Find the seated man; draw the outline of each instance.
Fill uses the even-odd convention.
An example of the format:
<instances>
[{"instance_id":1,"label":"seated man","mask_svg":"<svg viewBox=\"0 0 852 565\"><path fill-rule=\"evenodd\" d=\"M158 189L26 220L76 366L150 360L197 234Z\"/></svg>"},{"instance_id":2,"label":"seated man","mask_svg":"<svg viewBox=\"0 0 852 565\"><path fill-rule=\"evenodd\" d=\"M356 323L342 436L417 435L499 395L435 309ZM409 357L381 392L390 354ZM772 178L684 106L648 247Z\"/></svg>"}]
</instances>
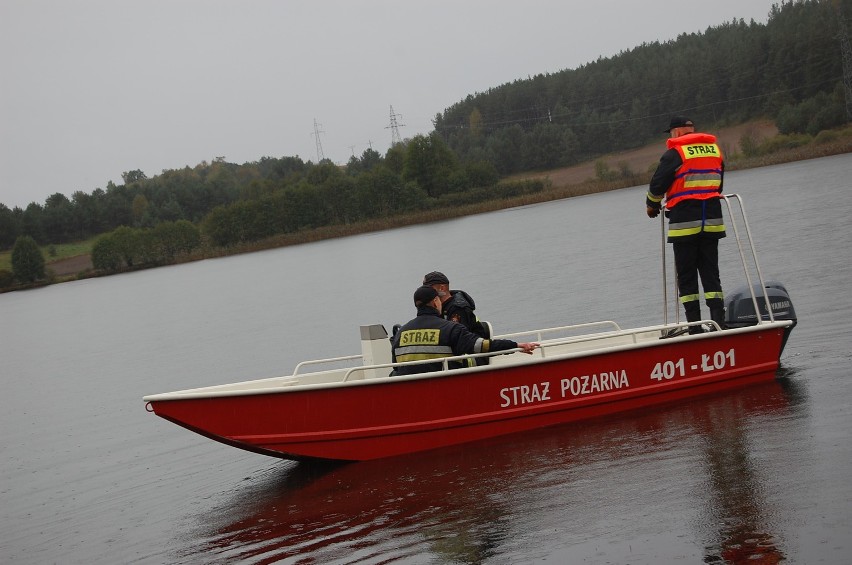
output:
<instances>
[{"instance_id":1,"label":"seated man","mask_svg":"<svg viewBox=\"0 0 852 565\"><path fill-rule=\"evenodd\" d=\"M470 331L486 339L491 338L489 328L481 322L475 312L475 303L471 296L462 290L450 290L448 278L442 272L435 271L425 274L423 284L432 287L438 292L442 302L442 318L462 324ZM477 365L489 365L489 357L482 357L475 360Z\"/></svg>"},{"instance_id":2,"label":"seated man","mask_svg":"<svg viewBox=\"0 0 852 565\"><path fill-rule=\"evenodd\" d=\"M511 340L498 339L494 340L485 339L468 331L463 325L443 319L440 314L442 303L437 291L432 286L421 286L414 292L414 302L417 309L417 317L402 326L392 339L392 356L394 362L434 359L438 361L443 358L464 354L483 353L520 348L529 355L540 345L536 343L518 343ZM440 362L399 367L395 368L393 375L408 375L441 370L442 366ZM462 365L450 363L450 368L458 368Z\"/></svg>"},{"instance_id":3,"label":"seated man","mask_svg":"<svg viewBox=\"0 0 852 565\"><path fill-rule=\"evenodd\" d=\"M437 291L442 303L442 318L462 324L470 331L486 339L490 337L487 327L480 322L475 312L475 303L471 296L462 290L450 290L448 278L442 272L434 271L424 275L423 285L432 287Z\"/></svg>"}]
</instances>

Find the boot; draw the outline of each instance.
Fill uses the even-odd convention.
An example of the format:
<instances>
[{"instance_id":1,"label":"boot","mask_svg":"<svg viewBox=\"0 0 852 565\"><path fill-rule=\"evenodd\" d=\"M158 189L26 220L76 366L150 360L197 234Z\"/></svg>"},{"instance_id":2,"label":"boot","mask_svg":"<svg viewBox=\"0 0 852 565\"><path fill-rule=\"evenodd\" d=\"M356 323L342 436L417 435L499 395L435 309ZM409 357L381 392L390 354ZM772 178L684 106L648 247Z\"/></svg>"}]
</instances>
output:
<instances>
[{"instance_id":1,"label":"boot","mask_svg":"<svg viewBox=\"0 0 852 565\"><path fill-rule=\"evenodd\" d=\"M687 322L695 322L701 320L701 314L699 308L694 310L687 310L685 313ZM689 326L689 334L692 335L704 333L703 327L700 325Z\"/></svg>"},{"instance_id":2,"label":"boot","mask_svg":"<svg viewBox=\"0 0 852 565\"><path fill-rule=\"evenodd\" d=\"M728 329L725 322L725 311L724 307L720 307L716 308L711 308L710 311L711 320L717 323L722 330ZM712 329L715 331L715 328Z\"/></svg>"}]
</instances>

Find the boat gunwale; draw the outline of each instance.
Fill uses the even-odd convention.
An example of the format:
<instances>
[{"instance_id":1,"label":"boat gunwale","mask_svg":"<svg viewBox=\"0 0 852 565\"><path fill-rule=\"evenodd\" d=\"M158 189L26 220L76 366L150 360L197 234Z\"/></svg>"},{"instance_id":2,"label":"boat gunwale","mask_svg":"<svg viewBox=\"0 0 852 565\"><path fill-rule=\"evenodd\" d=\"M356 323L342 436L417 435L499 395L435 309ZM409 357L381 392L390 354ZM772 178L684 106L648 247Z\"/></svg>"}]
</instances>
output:
<instances>
[{"instance_id":1,"label":"boat gunwale","mask_svg":"<svg viewBox=\"0 0 852 565\"><path fill-rule=\"evenodd\" d=\"M495 372L521 367L528 367L586 357L592 357L633 350L656 348L683 341L696 341L785 328L793 325L793 320L777 320L772 322L766 321L750 326L700 334L678 336L664 339L637 341L633 343L559 354L549 357L542 357L499 366L477 366L415 374L351 380L341 379L335 382L301 384L292 381L313 375L343 371L380 369L403 365L403 363L381 364L308 373L272 377L175 391L144 396L142 400L149 403L210 398L224 398L242 396L268 395L363 386L375 386L397 383L453 377L483 372ZM569 342L565 337L546 345L553 346L577 343L585 339L635 336L640 334L675 329L687 324L663 324L632 329L573 337L581 339ZM262 388L235 388L228 390L214 390L224 387L236 387L265 382L269 382L270 386ZM543 331L548 328L510 335L521 335Z\"/></svg>"}]
</instances>

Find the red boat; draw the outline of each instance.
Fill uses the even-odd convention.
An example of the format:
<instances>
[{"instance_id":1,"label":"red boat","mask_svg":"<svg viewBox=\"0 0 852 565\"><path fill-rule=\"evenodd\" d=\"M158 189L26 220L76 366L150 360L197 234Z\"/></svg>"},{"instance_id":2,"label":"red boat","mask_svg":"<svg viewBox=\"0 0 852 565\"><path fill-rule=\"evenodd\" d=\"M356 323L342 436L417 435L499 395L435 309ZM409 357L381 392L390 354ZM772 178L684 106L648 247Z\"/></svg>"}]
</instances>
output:
<instances>
[{"instance_id":1,"label":"red boat","mask_svg":"<svg viewBox=\"0 0 852 565\"><path fill-rule=\"evenodd\" d=\"M407 376L389 376L392 368L389 336L381 325L361 326L362 355L300 363L291 375L145 396L150 411L183 427L226 444L262 454L291 459L366 460L431 449L669 402L774 379L783 347L796 319L785 289L778 283L765 284L757 267L760 282L732 295L737 301L726 304L728 329L723 331L712 321L670 323L627 330L610 321L530 331L500 336L521 341L538 341L542 346L531 355L489 354L489 365L448 370L446 358L443 371ZM306 366L355 362L353 366L303 372ZM685 331L689 325L701 325L713 331L689 336Z\"/></svg>"}]
</instances>

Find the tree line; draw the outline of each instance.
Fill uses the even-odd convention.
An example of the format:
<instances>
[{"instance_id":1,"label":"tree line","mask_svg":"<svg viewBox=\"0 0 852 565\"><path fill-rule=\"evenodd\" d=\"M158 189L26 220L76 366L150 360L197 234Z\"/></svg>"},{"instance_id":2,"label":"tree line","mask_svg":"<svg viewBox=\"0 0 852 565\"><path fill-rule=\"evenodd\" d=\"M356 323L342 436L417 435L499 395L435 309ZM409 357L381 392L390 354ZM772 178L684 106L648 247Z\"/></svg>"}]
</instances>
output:
<instances>
[{"instance_id":1,"label":"tree line","mask_svg":"<svg viewBox=\"0 0 852 565\"><path fill-rule=\"evenodd\" d=\"M468 97L435 116L433 132L391 147L384 156L370 148L340 167L327 160L315 163L295 157L263 157L257 161L235 165L221 158L148 177L140 170L124 172L121 184L110 183L89 193L77 190L69 198L57 191L42 204L33 202L24 209L0 205L0 249L9 249L23 236L41 245L78 241L104 234L92 251L98 267L106 270L165 263L202 245L227 246L328 225L343 224L541 190L542 183L510 183L499 179L514 173L586 162L606 153L638 147L658 138L671 113L684 113L696 120L700 129L710 129L769 115L782 133L809 133L845 123L842 59L838 38L840 13L849 13L852 0L833 2L802 0L773 5L766 25L738 20L662 43L654 42L571 70L519 80Z\"/></svg>"},{"instance_id":2,"label":"tree line","mask_svg":"<svg viewBox=\"0 0 852 565\"><path fill-rule=\"evenodd\" d=\"M708 29L703 33L683 33L673 41L646 43L610 58L602 58L576 69L538 75L470 95L435 117L435 130L460 159L474 159L491 163L504 175L531 170L555 168L592 160L598 155L640 147L658 138L672 114L687 114L704 130L741 123L756 117L772 117L782 134L803 133L812 134L847 122L839 25L847 21L839 15L852 13L852 0L828 1L786 1L772 7L766 24L736 20Z\"/></svg>"}]
</instances>

